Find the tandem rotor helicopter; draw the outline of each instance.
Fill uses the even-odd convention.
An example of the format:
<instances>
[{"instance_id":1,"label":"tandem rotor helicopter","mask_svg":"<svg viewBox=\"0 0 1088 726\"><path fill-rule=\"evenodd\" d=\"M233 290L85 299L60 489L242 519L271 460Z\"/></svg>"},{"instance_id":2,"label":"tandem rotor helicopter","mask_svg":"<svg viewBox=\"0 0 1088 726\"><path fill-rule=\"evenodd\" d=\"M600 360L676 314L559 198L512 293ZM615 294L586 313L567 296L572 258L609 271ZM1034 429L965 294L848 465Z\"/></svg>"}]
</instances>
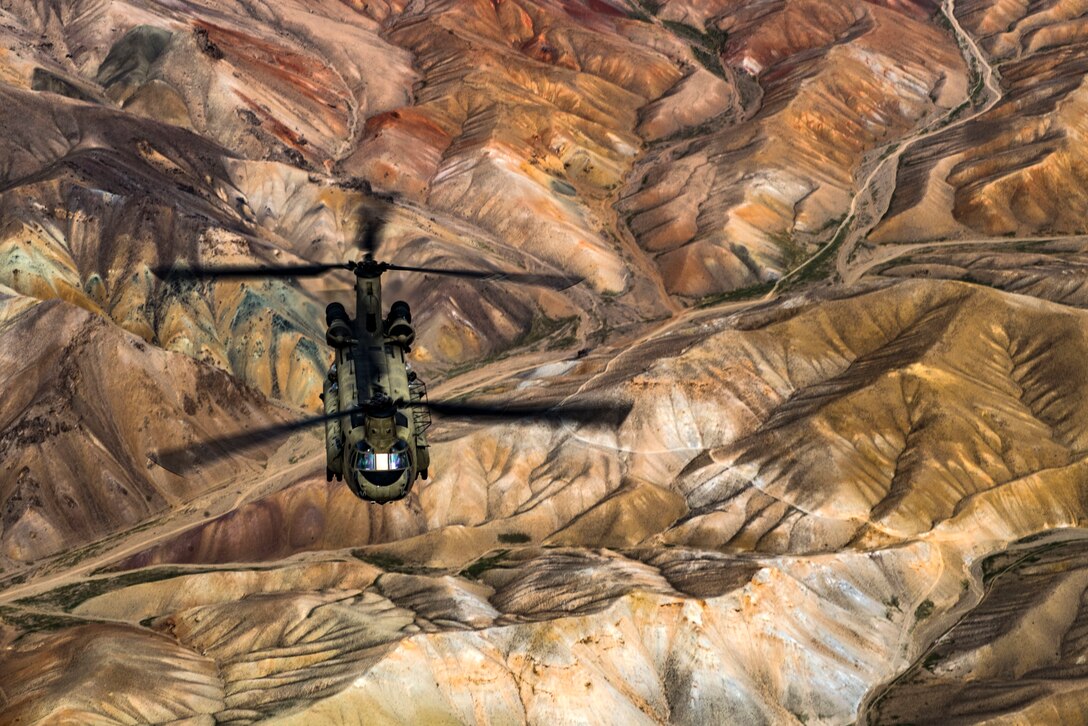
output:
<instances>
[{"instance_id":1,"label":"tandem rotor helicopter","mask_svg":"<svg viewBox=\"0 0 1088 726\"><path fill-rule=\"evenodd\" d=\"M207 460L303 429L325 424L326 479L344 480L356 497L381 504L406 498L417 478L427 479L432 465L426 434L433 413L444 417L520 421L578 422L588 424L614 422L626 415L628 407L604 403L544 406L476 404L428 399L426 386L406 360L415 337L410 306L399 299L383 314L381 276L388 271L415 272L497 282L509 282L565 289L579 283L581 279L554 275L408 266L376 260L374 256L386 215L378 214L366 222L360 245L363 256L360 261L272 266L157 266L151 271L165 281L189 281L234 278L294 278L321 275L338 269L354 272L355 318L337 301L326 306L326 341L335 354L323 384L323 414L156 454L157 462ZM167 468L186 468L183 462Z\"/></svg>"}]
</instances>

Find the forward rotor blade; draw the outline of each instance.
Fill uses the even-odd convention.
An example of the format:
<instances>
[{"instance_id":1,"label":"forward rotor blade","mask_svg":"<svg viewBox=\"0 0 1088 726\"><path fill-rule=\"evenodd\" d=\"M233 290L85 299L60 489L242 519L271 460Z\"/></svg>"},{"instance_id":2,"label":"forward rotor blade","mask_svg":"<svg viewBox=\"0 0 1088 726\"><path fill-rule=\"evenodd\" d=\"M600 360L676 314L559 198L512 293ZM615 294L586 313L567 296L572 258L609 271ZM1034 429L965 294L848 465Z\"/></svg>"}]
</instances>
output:
<instances>
[{"instance_id":1,"label":"forward rotor blade","mask_svg":"<svg viewBox=\"0 0 1088 726\"><path fill-rule=\"evenodd\" d=\"M629 413L632 407L629 403L564 404L549 406L508 404L504 405L461 403L439 401L413 401L406 405L424 407L439 415L452 418L466 418L501 421L520 419L560 422L567 422L606 427L618 427Z\"/></svg>"},{"instance_id":2,"label":"forward rotor blade","mask_svg":"<svg viewBox=\"0 0 1088 726\"><path fill-rule=\"evenodd\" d=\"M546 286L561 290L574 286L582 282L583 278L570 276L494 271L486 271L458 268L442 268L420 267L392 264L388 264L386 269L393 270L419 272L431 274L453 276L490 281L503 281L524 284Z\"/></svg>"},{"instance_id":3,"label":"forward rotor blade","mask_svg":"<svg viewBox=\"0 0 1088 726\"><path fill-rule=\"evenodd\" d=\"M183 266L161 265L150 269L158 278L189 280L223 278L282 277L286 278L316 276L337 269L350 269L346 263L316 263L308 264L273 266L268 265L202 266Z\"/></svg>"},{"instance_id":4,"label":"forward rotor blade","mask_svg":"<svg viewBox=\"0 0 1088 726\"><path fill-rule=\"evenodd\" d=\"M364 407L358 407L329 415L324 414L213 439L183 447L174 448L156 452L152 456L153 461L169 471L180 474L200 464L213 463L234 453L242 452L259 444L274 440L288 434L320 424L330 420L363 412Z\"/></svg>"}]
</instances>

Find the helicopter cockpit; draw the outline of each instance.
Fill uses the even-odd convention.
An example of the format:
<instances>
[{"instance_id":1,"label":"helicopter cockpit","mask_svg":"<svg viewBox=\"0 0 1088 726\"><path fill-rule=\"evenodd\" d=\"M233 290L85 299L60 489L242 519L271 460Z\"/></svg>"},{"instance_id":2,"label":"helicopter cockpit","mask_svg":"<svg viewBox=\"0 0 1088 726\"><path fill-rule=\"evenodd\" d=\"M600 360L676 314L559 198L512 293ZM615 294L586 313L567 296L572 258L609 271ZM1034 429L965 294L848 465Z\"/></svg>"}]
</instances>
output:
<instances>
[{"instance_id":1,"label":"helicopter cockpit","mask_svg":"<svg viewBox=\"0 0 1088 726\"><path fill-rule=\"evenodd\" d=\"M410 466L410 461L407 442L399 438L392 446L389 452L378 453L373 451L372 447L364 441L356 445L354 467L358 473L375 486L386 486L396 483Z\"/></svg>"}]
</instances>

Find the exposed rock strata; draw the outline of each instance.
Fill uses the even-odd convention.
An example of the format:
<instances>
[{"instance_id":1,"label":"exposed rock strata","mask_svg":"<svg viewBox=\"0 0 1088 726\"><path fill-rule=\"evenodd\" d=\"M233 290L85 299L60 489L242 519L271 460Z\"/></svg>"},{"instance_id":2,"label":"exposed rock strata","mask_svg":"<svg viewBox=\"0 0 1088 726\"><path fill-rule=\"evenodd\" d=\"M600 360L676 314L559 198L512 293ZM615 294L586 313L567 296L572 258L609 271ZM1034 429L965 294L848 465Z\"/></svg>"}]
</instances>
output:
<instances>
[{"instance_id":1,"label":"exposed rock strata","mask_svg":"<svg viewBox=\"0 0 1088 726\"><path fill-rule=\"evenodd\" d=\"M1086 97L1083 82L1088 21L1079 2L1016 3L969 0L956 3L957 13L966 30L974 36L999 73L1003 97L989 112L967 123L958 124L912 147L904 156L898 170L895 194L883 224L876 229L873 238L883 243L951 237L1025 236L1084 233L1088 200L1083 189L1088 167L1084 156L1083 119ZM972 84L973 94L981 93L981 79Z\"/></svg>"},{"instance_id":2,"label":"exposed rock strata","mask_svg":"<svg viewBox=\"0 0 1088 726\"><path fill-rule=\"evenodd\" d=\"M1085 522L1085 339L1079 240L997 240L979 234L1076 232L1080 11L1077 3L956 2L957 16L999 66L1005 98L984 116L953 126L978 81L930 2L617 2L205 2L183 6L101 0L60 6L16 0L0 17L0 218L0 548L0 713L5 721L251 723L464 722L554 723L572 715L601 723L841 723L888 714L919 721L937 708L959 718L1079 719L1080 540L1015 560ZM630 415L606 428L441 422L432 432L434 476L397 505L368 506L324 478L319 439L308 435L204 464L184 479L161 467L156 449L297 416L269 398L314 410L324 365L321 291L347 280L183 286L155 280L148 267L166 261L330 261L353 257L361 223L384 214L382 256L397 262L578 273L587 283L560 292L419 276L386 277L387 295L412 301L420 331L414 362L444 394L487 400L631 402ZM874 276L851 288L815 286L764 302L742 296L706 310L683 310L681 302L772 279L826 239L882 156L921 135L903 154L893 199L873 242L960 235L976 238L956 247L870 248ZM946 277L980 284L890 278Z\"/></svg>"}]
</instances>

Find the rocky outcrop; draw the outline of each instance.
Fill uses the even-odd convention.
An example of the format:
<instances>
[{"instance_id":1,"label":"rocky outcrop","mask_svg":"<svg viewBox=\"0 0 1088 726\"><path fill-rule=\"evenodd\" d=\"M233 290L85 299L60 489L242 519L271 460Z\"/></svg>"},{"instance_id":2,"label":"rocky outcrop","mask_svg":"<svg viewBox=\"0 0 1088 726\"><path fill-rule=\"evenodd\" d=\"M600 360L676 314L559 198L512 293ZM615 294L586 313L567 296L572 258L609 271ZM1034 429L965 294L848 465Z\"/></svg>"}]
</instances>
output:
<instances>
[{"instance_id":1,"label":"rocky outcrop","mask_svg":"<svg viewBox=\"0 0 1088 726\"><path fill-rule=\"evenodd\" d=\"M836 0L349 2L47 3L14 0L0 27L0 413L0 722L345 723L369 722L836 723L927 720L936 711L961 720L1079 720L1084 487L1086 325L1078 231L1077 142L1079 10L1071 3L945 2L966 34L931 2ZM360 230L381 218L379 257L405 264L575 275L583 282L562 289L389 272L384 294L412 302L418 335L411 359L439 399L612 405L629 412L602 425L438 420L431 430L431 473L400 503L370 506L326 478L320 437L305 432L243 451L215 444L219 437L313 412L327 363L321 308L349 278L185 283L151 274L158 264L328 262L357 258Z\"/></svg>"}]
</instances>

